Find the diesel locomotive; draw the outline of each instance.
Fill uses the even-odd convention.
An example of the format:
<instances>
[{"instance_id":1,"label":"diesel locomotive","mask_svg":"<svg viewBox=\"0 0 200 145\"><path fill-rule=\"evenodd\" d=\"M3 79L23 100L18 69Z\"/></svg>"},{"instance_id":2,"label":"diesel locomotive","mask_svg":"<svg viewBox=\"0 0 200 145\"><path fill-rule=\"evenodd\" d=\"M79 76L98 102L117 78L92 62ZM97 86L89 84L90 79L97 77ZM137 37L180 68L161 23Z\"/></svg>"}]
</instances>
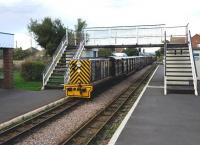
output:
<instances>
[{"instance_id":1,"label":"diesel locomotive","mask_svg":"<svg viewBox=\"0 0 200 145\"><path fill-rule=\"evenodd\" d=\"M112 56L108 58L95 58L87 59L71 60L69 65L70 69L69 77L69 81L68 83L64 85L64 88L66 96L70 97L89 98L91 97L91 94L93 90L94 85L95 85L102 82L102 80L108 80L108 82L110 78L114 78L122 76L125 76L135 72L135 71L139 70L148 65L153 63L154 59L154 57L150 56L140 56L122 57L118 57Z\"/></svg>"}]
</instances>

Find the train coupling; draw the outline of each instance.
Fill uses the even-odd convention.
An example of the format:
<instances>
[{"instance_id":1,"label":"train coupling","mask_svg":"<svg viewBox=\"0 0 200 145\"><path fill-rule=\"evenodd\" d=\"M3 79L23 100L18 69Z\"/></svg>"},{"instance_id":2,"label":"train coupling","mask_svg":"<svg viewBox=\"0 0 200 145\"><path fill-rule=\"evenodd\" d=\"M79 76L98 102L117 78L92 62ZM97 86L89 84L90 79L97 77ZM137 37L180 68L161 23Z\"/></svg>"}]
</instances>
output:
<instances>
[{"instance_id":1,"label":"train coupling","mask_svg":"<svg viewBox=\"0 0 200 145\"><path fill-rule=\"evenodd\" d=\"M66 96L71 97L85 98L89 98L91 97L91 93L93 89L93 86L86 84L68 84L64 85L64 88Z\"/></svg>"}]
</instances>

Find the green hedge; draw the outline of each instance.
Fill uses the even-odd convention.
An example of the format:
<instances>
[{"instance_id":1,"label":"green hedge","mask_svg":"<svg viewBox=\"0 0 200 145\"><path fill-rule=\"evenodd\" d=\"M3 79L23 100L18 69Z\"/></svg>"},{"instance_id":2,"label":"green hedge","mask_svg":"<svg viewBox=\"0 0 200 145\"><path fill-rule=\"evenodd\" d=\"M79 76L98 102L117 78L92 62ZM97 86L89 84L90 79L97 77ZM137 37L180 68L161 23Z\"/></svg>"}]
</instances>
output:
<instances>
[{"instance_id":1,"label":"green hedge","mask_svg":"<svg viewBox=\"0 0 200 145\"><path fill-rule=\"evenodd\" d=\"M31 61L33 62L27 61L29 62L25 62L22 64L21 71L21 76L27 81L38 81L42 80L42 73L45 66L45 64L41 62L35 61Z\"/></svg>"}]
</instances>

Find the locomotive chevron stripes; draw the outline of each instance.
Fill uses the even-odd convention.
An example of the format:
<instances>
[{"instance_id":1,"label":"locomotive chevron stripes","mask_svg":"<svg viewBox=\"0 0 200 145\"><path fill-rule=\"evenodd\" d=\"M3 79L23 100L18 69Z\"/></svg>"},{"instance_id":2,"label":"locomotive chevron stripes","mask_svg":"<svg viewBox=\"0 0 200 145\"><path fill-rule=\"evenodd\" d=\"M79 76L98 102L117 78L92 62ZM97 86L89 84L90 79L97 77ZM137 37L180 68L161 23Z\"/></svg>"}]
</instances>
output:
<instances>
[{"instance_id":1,"label":"locomotive chevron stripes","mask_svg":"<svg viewBox=\"0 0 200 145\"><path fill-rule=\"evenodd\" d=\"M88 84L90 83L91 69L91 62L88 60L72 60L70 63L70 79L69 84Z\"/></svg>"}]
</instances>

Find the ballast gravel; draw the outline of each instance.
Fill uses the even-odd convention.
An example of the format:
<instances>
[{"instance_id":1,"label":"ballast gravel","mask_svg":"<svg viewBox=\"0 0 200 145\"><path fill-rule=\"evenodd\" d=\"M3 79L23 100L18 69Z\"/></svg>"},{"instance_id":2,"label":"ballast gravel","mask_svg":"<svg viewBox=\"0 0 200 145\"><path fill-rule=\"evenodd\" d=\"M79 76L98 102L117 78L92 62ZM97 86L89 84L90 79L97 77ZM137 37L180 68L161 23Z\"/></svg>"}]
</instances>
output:
<instances>
[{"instance_id":1,"label":"ballast gravel","mask_svg":"<svg viewBox=\"0 0 200 145\"><path fill-rule=\"evenodd\" d=\"M108 90L104 92L94 99L83 104L79 106L74 110L68 113L64 116L39 129L35 132L31 134L21 141L16 144L18 145L53 145L58 144L69 136L73 132L77 129L86 121L93 116L97 112L102 109L111 101L122 91L127 88L133 83L134 83L136 79L144 74L151 66L148 66L130 76L123 81L118 84L113 86Z\"/></svg>"}]
</instances>

